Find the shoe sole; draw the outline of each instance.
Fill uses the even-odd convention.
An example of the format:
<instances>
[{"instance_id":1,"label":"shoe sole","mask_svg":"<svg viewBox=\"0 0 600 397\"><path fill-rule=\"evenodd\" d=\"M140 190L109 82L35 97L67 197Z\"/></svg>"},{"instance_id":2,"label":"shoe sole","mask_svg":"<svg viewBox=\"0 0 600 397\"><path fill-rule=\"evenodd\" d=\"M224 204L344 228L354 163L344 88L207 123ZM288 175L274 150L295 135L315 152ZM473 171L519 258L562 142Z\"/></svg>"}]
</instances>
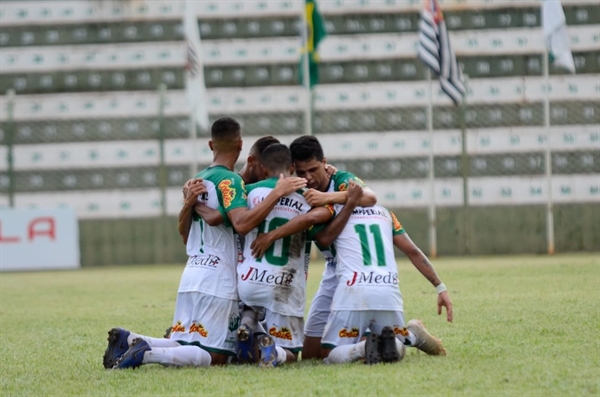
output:
<instances>
[{"instance_id":1,"label":"shoe sole","mask_svg":"<svg viewBox=\"0 0 600 397\"><path fill-rule=\"evenodd\" d=\"M274 368L276 365L276 353L277 355L275 348L269 355L270 357L266 361L263 353L263 348L267 348L273 346L275 343L271 337L267 336L260 337L259 346L261 353L261 358L258 363L259 368Z\"/></svg>"},{"instance_id":2,"label":"shoe sole","mask_svg":"<svg viewBox=\"0 0 600 397\"><path fill-rule=\"evenodd\" d=\"M379 338L379 351L380 357L382 362L386 363L390 363L399 361L399 356L398 351L396 345L396 337L394 331L391 327L387 326L382 329L381 334Z\"/></svg>"},{"instance_id":3,"label":"shoe sole","mask_svg":"<svg viewBox=\"0 0 600 397\"><path fill-rule=\"evenodd\" d=\"M118 347L119 341L119 329L113 327L108 333L108 339L107 337L108 344L103 357L103 365L105 369L109 369L113 368L117 361L119 357L114 358L114 350ZM128 349L124 349L125 352Z\"/></svg>"},{"instance_id":4,"label":"shoe sole","mask_svg":"<svg viewBox=\"0 0 600 397\"><path fill-rule=\"evenodd\" d=\"M243 349L239 348L239 343L248 343L251 338L251 333L249 328L243 325L238 328L236 333L236 337L238 342L237 354L236 355L238 364L249 364L254 362L254 354L252 350L253 348L251 345L250 347L246 346L246 352L243 351ZM247 357L244 356L247 355Z\"/></svg>"},{"instance_id":5,"label":"shoe sole","mask_svg":"<svg viewBox=\"0 0 600 397\"><path fill-rule=\"evenodd\" d=\"M376 333L371 332L371 334L367 337L365 347L365 364L371 365L373 364L377 364L381 361L381 357L379 351L379 335L375 334Z\"/></svg>"}]
</instances>

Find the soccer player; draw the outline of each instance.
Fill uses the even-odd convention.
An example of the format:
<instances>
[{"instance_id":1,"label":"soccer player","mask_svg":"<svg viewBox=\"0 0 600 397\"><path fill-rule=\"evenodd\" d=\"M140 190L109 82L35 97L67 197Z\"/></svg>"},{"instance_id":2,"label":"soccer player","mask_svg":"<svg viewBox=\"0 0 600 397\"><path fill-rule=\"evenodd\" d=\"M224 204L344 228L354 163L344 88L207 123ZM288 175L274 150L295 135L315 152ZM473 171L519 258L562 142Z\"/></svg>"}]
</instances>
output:
<instances>
[{"instance_id":1,"label":"soccer player","mask_svg":"<svg viewBox=\"0 0 600 397\"><path fill-rule=\"evenodd\" d=\"M346 190L351 180L363 186L363 182L349 171L338 171L330 176L326 171L326 160L321 144L315 136L301 136L293 141L290 146L297 176L307 179L307 186L309 190L305 194L307 201L313 206L329 204L345 204L347 197ZM321 250L326 260L326 264L318 290L313 299L311 304L305 326L305 338L302 353L302 359L321 358L321 338L330 311L331 303L337 283L335 272L335 257L334 252L328 249ZM362 206L371 206L376 204L377 200L376 195L369 189L365 187L358 204Z\"/></svg>"},{"instance_id":2,"label":"soccer player","mask_svg":"<svg viewBox=\"0 0 600 397\"><path fill-rule=\"evenodd\" d=\"M218 226L210 226L200 217L195 217L190 229L186 247L189 258L180 282L170 339L144 337L119 328L109 330L109 342L104 359L105 366L114 361L114 368L134 368L143 364L158 363L165 365L194 366L221 365L227 362L228 357L235 354L235 332L239 322L238 298L236 280L237 244L233 229L243 236L261 223L280 198L304 187L307 182L300 178L280 178L270 195L250 211L247 206L244 184L240 176L232 171L242 149L241 129L238 122L230 118L221 118L213 123L211 130L211 139L208 143L213 153L213 163L196 176L202 178L206 191L199 198L207 206L214 209L220 206L227 217L226 222ZM182 349L193 344L196 350Z\"/></svg>"},{"instance_id":3,"label":"soccer player","mask_svg":"<svg viewBox=\"0 0 600 397\"><path fill-rule=\"evenodd\" d=\"M184 184L183 189L184 204L179 214L179 218L178 229L185 245L186 244L193 217L193 212L195 205L199 212L203 203L198 203L197 198L202 185L202 178L194 178L189 180ZM254 143L249 152L246 163L243 167L239 174L246 185L257 182L264 179L262 167L262 153L267 146L276 143L280 143L278 139L272 136L263 136ZM215 214L207 211L204 214L208 224L215 226L221 223L226 216L222 213L220 219L213 218ZM195 187L195 191L189 191Z\"/></svg>"},{"instance_id":4,"label":"soccer player","mask_svg":"<svg viewBox=\"0 0 600 397\"><path fill-rule=\"evenodd\" d=\"M303 231L279 240L268 249L257 259L251 255L251 245L259 232L264 233L274 230L300 214L312 213L312 221L319 224L329 221L333 214L331 208L321 207L312 209L301 192L295 192L280 199L261 225L248 234L245 239L244 260L238 267L238 290L241 301L252 308L266 308L265 319L267 326L267 334L258 339L261 353L260 366L267 367L295 361L303 343L303 319L305 302L306 278L305 244L306 238ZM247 186L248 206L252 208L262 202L269 195L276 185L278 175L290 176L293 172L291 152L284 144L272 144L263 151L263 164L266 180ZM246 326L249 334L254 333L253 324L242 319L241 331Z\"/></svg>"},{"instance_id":5,"label":"soccer player","mask_svg":"<svg viewBox=\"0 0 600 397\"><path fill-rule=\"evenodd\" d=\"M309 190L305 195L308 201L313 205L329 202L343 203L346 198L346 190L351 180L363 184L360 180L350 173L341 171L336 173L331 177L323 173L322 165L325 161L321 145L315 137L309 136L304 136L295 140L290 146L294 160L297 175L307 177ZM335 269L335 250L330 248L332 239L321 248L326 260L326 265L320 285L311 305L305 327L305 339L302 355L303 359L321 358L321 340L327 319L329 315L334 293L338 284ZM394 244L409 257L414 266L435 286L442 285L426 256L422 252L410 239L407 234L394 239ZM272 242L311 224L309 218L305 215L296 218L276 231L260 236L253 244L253 255L258 256L262 255ZM448 295L439 293L438 298L438 313L441 313L441 307L446 306L448 321L452 321L452 308ZM375 204L376 198L370 190L365 187L359 202L359 206L370 206ZM343 218L338 216L331 223L344 225ZM329 238L338 234L328 233Z\"/></svg>"},{"instance_id":6,"label":"soccer player","mask_svg":"<svg viewBox=\"0 0 600 397\"><path fill-rule=\"evenodd\" d=\"M419 320L411 320L405 327L402 297L398 287L399 280L393 246L397 246L407 254L411 261L438 290L438 314L442 306L446 307L448 321L452 321L452 305L446 288L427 259L406 234L402 226L393 213L381 206L361 207L357 205L362 189L358 184L350 181L347 204L342 208L336 207L339 216L315 236L317 243L325 246L332 245L336 252L336 270L338 281L322 341L323 355L326 363L344 363L362 359L371 364L398 361L404 356L405 345L416 347L430 355L445 355L446 351L441 342L430 334ZM372 331L365 341L359 342L368 327Z\"/></svg>"}]
</instances>

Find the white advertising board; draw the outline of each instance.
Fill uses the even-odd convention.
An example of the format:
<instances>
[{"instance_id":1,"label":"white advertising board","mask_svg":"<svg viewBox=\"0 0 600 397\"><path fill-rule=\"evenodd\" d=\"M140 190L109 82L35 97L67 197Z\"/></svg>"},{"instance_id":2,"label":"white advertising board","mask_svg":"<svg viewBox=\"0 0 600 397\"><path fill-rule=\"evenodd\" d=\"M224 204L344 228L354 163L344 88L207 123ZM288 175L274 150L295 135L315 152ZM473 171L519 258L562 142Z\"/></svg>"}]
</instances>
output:
<instances>
[{"instance_id":1,"label":"white advertising board","mask_svg":"<svg viewBox=\"0 0 600 397\"><path fill-rule=\"evenodd\" d=\"M0 271L43 270L80 268L79 234L77 217L74 210L70 208L34 209L19 209L1 208L0 213Z\"/></svg>"}]
</instances>

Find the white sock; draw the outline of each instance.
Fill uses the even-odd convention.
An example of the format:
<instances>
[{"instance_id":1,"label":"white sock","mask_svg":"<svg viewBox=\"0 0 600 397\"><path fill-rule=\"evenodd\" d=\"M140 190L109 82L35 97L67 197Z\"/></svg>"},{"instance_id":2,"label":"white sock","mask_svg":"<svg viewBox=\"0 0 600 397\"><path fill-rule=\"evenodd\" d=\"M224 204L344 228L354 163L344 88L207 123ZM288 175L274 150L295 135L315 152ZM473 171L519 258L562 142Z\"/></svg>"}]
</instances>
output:
<instances>
[{"instance_id":1,"label":"white sock","mask_svg":"<svg viewBox=\"0 0 600 397\"><path fill-rule=\"evenodd\" d=\"M154 363L166 366L180 366L178 367L189 366L197 367L204 366L209 366L212 360L210 355L207 351L195 346L186 346L178 345L178 347L154 348L152 350L144 352L143 364L147 364Z\"/></svg>"},{"instance_id":2,"label":"white sock","mask_svg":"<svg viewBox=\"0 0 600 397\"><path fill-rule=\"evenodd\" d=\"M287 358L287 355L286 350L279 346L275 346L277 358L276 359L277 364L280 365L285 363Z\"/></svg>"},{"instance_id":3,"label":"white sock","mask_svg":"<svg viewBox=\"0 0 600 397\"><path fill-rule=\"evenodd\" d=\"M417 337L410 331L408 331L408 336L405 337L406 341L409 342L409 346L416 346Z\"/></svg>"},{"instance_id":4,"label":"white sock","mask_svg":"<svg viewBox=\"0 0 600 397\"><path fill-rule=\"evenodd\" d=\"M144 340L148 343L150 347L154 348L155 347L165 347L163 348L172 347L177 347L181 345L174 340L162 338L155 338L130 332L130 334L127 339L127 342L129 346L131 345L133 340L137 338L140 338Z\"/></svg>"},{"instance_id":5,"label":"white sock","mask_svg":"<svg viewBox=\"0 0 600 397\"><path fill-rule=\"evenodd\" d=\"M365 357L365 341L361 341L361 342L354 344L338 346L333 349L329 354L329 355L324 361L325 363L330 364L336 364L347 363L352 362Z\"/></svg>"},{"instance_id":6,"label":"white sock","mask_svg":"<svg viewBox=\"0 0 600 397\"><path fill-rule=\"evenodd\" d=\"M245 308L242 312L240 318L240 324L244 324L249 325L250 329L255 330L256 326L258 322L257 314L254 310L249 308Z\"/></svg>"},{"instance_id":7,"label":"white sock","mask_svg":"<svg viewBox=\"0 0 600 397\"><path fill-rule=\"evenodd\" d=\"M396 346L399 357L398 361L400 361L404 358L406 351L406 347L403 342L396 338Z\"/></svg>"}]
</instances>

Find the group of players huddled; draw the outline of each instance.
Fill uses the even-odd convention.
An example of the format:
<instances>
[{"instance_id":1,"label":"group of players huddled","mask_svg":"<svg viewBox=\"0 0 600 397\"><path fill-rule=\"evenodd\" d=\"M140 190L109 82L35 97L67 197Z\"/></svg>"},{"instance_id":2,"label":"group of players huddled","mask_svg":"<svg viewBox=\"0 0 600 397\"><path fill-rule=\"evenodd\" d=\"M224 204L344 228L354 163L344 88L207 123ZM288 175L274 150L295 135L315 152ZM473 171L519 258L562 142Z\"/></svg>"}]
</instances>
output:
<instances>
[{"instance_id":1,"label":"group of players huddled","mask_svg":"<svg viewBox=\"0 0 600 397\"><path fill-rule=\"evenodd\" d=\"M356 176L328 165L319 141L313 136L300 136L288 147L271 136L262 137L252 146L246 163L239 173L232 171L242 149L241 127L234 119L226 117L213 122L209 144L214 162L183 186L184 203L179 215L179 232L186 246L188 260L179 285L173 322L164 338L149 337L121 328L110 329L103 363L105 368L122 369L153 363L169 366L200 366L254 363L261 367L272 367L297 361L300 351L302 359L320 359L329 364L363 361L370 364L403 360L406 347L414 347L430 355L445 355L446 351L440 340L432 336L418 319L405 323L394 246L402 251L437 290L438 315L445 306L447 321L452 321L452 304L447 290L426 256L411 240L394 214L378 204L376 195ZM310 250L313 240L325 256L326 264L319 289L312 301L306 323L304 319Z\"/></svg>"}]
</instances>

